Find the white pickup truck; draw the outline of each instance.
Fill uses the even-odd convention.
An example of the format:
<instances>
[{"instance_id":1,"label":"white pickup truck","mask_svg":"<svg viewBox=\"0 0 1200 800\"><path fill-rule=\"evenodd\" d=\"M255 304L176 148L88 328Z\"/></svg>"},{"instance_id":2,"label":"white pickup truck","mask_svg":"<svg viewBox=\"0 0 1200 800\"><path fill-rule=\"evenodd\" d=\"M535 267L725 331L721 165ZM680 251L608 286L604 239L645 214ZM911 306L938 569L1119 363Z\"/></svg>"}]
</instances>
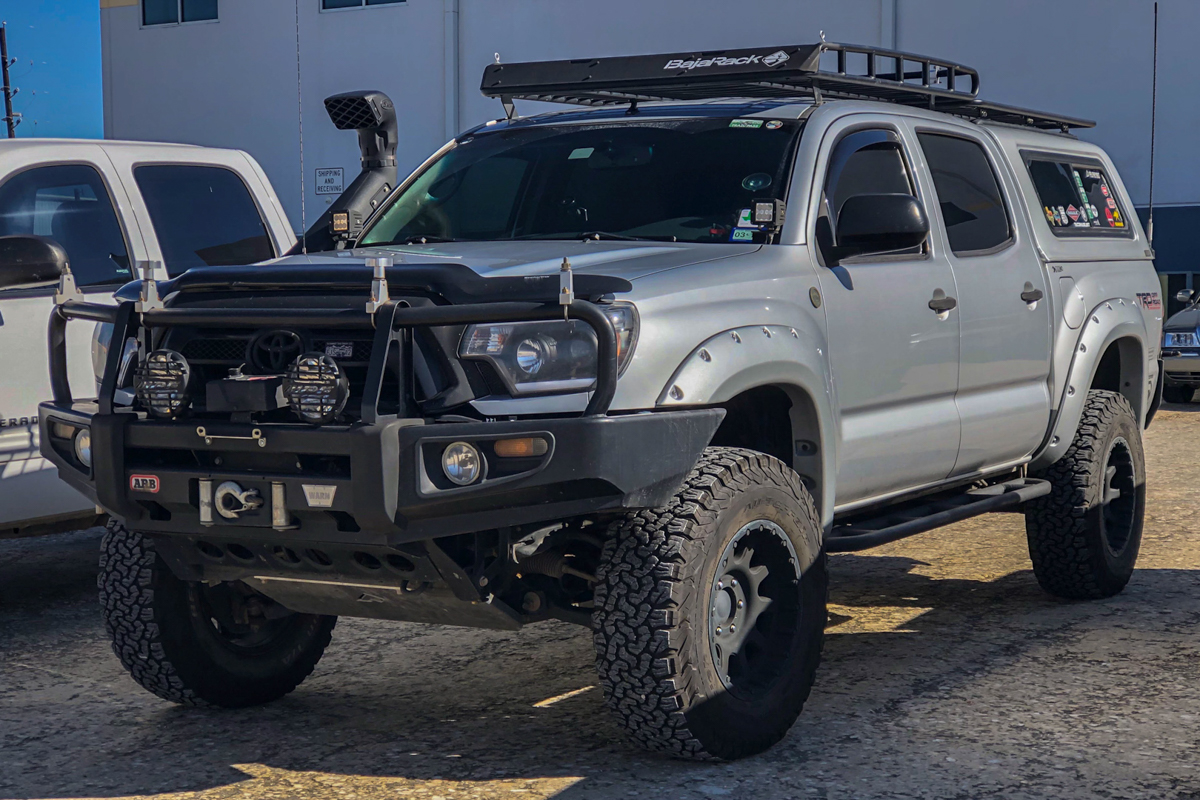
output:
<instances>
[{"instance_id":1,"label":"white pickup truck","mask_svg":"<svg viewBox=\"0 0 1200 800\"><path fill-rule=\"evenodd\" d=\"M33 234L52 238L66 250L75 278L91 302L111 302L112 292L133 278L135 264L152 261L158 280L177 275L192 267L253 263L287 253L297 240L273 188L259 165L245 152L175 144L63 139L0 140L0 235ZM0 289L0 535L80 527L96 517L95 505L58 479L56 469L39 454L37 405L49 397L46 321L53 305L53 289ZM93 389L90 328L71 330L68 341L72 383L89 395Z\"/></svg>"}]
</instances>

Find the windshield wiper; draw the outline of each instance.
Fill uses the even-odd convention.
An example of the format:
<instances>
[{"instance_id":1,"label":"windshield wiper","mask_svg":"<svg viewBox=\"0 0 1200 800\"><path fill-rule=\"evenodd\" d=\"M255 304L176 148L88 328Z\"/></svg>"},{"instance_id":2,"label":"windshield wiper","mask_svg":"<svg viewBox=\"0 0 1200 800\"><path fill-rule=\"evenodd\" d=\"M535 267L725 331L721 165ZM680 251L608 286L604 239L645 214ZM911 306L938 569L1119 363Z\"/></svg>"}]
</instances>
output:
<instances>
[{"instance_id":1,"label":"windshield wiper","mask_svg":"<svg viewBox=\"0 0 1200 800\"><path fill-rule=\"evenodd\" d=\"M673 242L677 241L676 236L634 236L618 234L604 231L592 231L580 234L580 239L597 241L602 240L643 241L664 241Z\"/></svg>"}]
</instances>

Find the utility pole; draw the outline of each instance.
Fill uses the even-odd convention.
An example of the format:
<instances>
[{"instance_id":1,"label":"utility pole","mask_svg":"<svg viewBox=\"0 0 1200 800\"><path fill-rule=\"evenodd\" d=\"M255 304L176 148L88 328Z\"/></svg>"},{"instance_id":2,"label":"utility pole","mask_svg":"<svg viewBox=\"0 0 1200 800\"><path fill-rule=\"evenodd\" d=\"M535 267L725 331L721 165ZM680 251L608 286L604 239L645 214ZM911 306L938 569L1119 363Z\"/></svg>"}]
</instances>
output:
<instances>
[{"instance_id":1,"label":"utility pole","mask_svg":"<svg viewBox=\"0 0 1200 800\"><path fill-rule=\"evenodd\" d=\"M11 87L10 82L9 68L11 64L8 54L6 32L6 24L0 22L0 71L2 75L5 114L4 119L7 126L7 134L10 139L15 138L15 129L20 117L14 114L12 104L12 98L16 91Z\"/></svg>"}]
</instances>

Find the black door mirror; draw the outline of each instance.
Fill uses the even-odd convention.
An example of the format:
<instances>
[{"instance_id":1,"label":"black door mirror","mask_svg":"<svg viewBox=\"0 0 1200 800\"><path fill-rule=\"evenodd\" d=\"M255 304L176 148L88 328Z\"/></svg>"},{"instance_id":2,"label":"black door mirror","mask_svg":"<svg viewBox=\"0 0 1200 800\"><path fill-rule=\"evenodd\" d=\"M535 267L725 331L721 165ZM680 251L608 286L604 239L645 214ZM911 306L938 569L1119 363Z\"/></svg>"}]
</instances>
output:
<instances>
[{"instance_id":1,"label":"black door mirror","mask_svg":"<svg viewBox=\"0 0 1200 800\"><path fill-rule=\"evenodd\" d=\"M850 197L843 204L837 218L835 256L838 260L853 256L896 251L917 247L927 239L929 232L929 222L921 203L913 196L906 194L864 194Z\"/></svg>"},{"instance_id":2,"label":"black door mirror","mask_svg":"<svg viewBox=\"0 0 1200 800\"><path fill-rule=\"evenodd\" d=\"M51 239L30 235L0 236L0 289L18 288L31 288L55 285L61 276L69 270L67 252Z\"/></svg>"}]
</instances>

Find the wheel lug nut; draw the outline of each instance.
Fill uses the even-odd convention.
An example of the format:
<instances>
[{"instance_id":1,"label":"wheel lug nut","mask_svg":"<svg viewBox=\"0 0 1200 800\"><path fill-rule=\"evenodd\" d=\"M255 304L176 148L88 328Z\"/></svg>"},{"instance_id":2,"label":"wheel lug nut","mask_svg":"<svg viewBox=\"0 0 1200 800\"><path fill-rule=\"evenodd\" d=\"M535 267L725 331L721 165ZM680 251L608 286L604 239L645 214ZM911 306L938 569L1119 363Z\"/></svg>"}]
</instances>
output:
<instances>
[{"instance_id":1,"label":"wheel lug nut","mask_svg":"<svg viewBox=\"0 0 1200 800\"><path fill-rule=\"evenodd\" d=\"M729 628L729 633L733 633L737 630L735 624L731 624Z\"/></svg>"},{"instance_id":2,"label":"wheel lug nut","mask_svg":"<svg viewBox=\"0 0 1200 800\"><path fill-rule=\"evenodd\" d=\"M719 589L723 589L725 584L721 581L719 581L717 585L718 590Z\"/></svg>"},{"instance_id":3,"label":"wheel lug nut","mask_svg":"<svg viewBox=\"0 0 1200 800\"><path fill-rule=\"evenodd\" d=\"M731 585L732 587L736 587L738 586L738 582L735 578L731 580Z\"/></svg>"},{"instance_id":4,"label":"wheel lug nut","mask_svg":"<svg viewBox=\"0 0 1200 800\"><path fill-rule=\"evenodd\" d=\"M721 635L722 633L722 629L719 625L715 631L717 635Z\"/></svg>"},{"instance_id":5,"label":"wheel lug nut","mask_svg":"<svg viewBox=\"0 0 1200 800\"><path fill-rule=\"evenodd\" d=\"M744 604L744 600L738 600L737 605L739 609L744 607L745 603Z\"/></svg>"}]
</instances>

